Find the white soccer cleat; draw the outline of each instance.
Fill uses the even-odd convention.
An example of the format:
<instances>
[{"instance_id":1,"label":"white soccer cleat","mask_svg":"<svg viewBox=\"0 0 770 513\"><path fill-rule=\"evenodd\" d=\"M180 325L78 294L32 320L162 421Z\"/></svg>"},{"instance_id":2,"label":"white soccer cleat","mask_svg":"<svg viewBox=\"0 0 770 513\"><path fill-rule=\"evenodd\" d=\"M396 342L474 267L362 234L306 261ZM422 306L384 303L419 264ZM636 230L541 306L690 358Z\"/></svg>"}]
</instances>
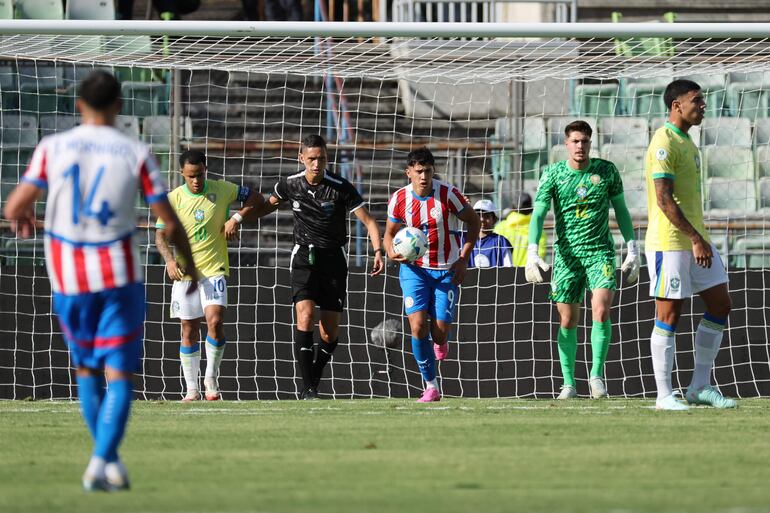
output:
<instances>
[{"instance_id":1,"label":"white soccer cleat","mask_svg":"<svg viewBox=\"0 0 770 513\"><path fill-rule=\"evenodd\" d=\"M204 396L207 401L214 401L221 400L221 394L219 390L217 381L213 378L207 378L204 380L205 392Z\"/></svg>"},{"instance_id":2,"label":"white soccer cleat","mask_svg":"<svg viewBox=\"0 0 770 513\"><path fill-rule=\"evenodd\" d=\"M565 385L561 387L561 393L557 396L557 400L564 400L577 398L577 392L574 386L570 386Z\"/></svg>"},{"instance_id":3,"label":"white soccer cleat","mask_svg":"<svg viewBox=\"0 0 770 513\"><path fill-rule=\"evenodd\" d=\"M109 492L114 490L104 474L98 475L94 475L86 471L82 477L82 484L84 492L96 492L100 491Z\"/></svg>"},{"instance_id":4,"label":"white soccer cleat","mask_svg":"<svg viewBox=\"0 0 770 513\"><path fill-rule=\"evenodd\" d=\"M108 483L112 490L117 491L130 489L130 484L127 472L124 466L120 460L106 463L105 468L105 475Z\"/></svg>"},{"instance_id":5,"label":"white soccer cleat","mask_svg":"<svg viewBox=\"0 0 770 513\"><path fill-rule=\"evenodd\" d=\"M656 401L656 410L671 411L685 411L690 410L688 406L675 398L673 394L667 396L663 398L658 398Z\"/></svg>"},{"instance_id":6,"label":"white soccer cleat","mask_svg":"<svg viewBox=\"0 0 770 513\"><path fill-rule=\"evenodd\" d=\"M181 401L183 403L192 402L200 400L201 398L200 392L197 390L189 390Z\"/></svg>"},{"instance_id":7,"label":"white soccer cleat","mask_svg":"<svg viewBox=\"0 0 770 513\"><path fill-rule=\"evenodd\" d=\"M604 398L608 397L607 391L604 382L601 377L596 376L589 379L589 384L590 394L593 399L597 399Z\"/></svg>"}]
</instances>

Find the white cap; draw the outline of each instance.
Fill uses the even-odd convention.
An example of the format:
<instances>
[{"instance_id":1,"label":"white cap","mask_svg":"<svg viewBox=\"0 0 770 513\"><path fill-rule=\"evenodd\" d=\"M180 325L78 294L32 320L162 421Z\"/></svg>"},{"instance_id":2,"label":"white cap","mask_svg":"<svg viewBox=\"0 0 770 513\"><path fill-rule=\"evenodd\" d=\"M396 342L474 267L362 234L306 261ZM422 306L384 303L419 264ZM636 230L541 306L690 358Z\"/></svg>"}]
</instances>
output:
<instances>
[{"instance_id":1,"label":"white cap","mask_svg":"<svg viewBox=\"0 0 770 513\"><path fill-rule=\"evenodd\" d=\"M476 202L473 207L474 211L488 212L493 213L497 216L497 210L496 206L493 201L487 199L483 199Z\"/></svg>"}]
</instances>

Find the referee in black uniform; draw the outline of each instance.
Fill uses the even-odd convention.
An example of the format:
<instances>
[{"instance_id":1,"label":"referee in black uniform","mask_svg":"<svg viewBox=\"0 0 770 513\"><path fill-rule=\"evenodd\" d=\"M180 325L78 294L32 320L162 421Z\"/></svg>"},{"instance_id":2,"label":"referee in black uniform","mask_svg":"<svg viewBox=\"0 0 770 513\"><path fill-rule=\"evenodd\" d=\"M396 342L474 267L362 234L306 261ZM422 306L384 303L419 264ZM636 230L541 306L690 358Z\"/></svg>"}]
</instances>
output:
<instances>
[{"instance_id":1,"label":"referee in black uniform","mask_svg":"<svg viewBox=\"0 0 770 513\"><path fill-rule=\"evenodd\" d=\"M302 172L280 179L266 205L256 216L260 217L277 209L280 203L289 201L294 215L294 245L290 264L292 288L296 314L295 348L304 384L301 399L316 399L318 386L324 369L337 345L340 319L346 296L347 272L347 258L344 247L348 239L347 216L351 211L366 227L375 252L372 276L380 274L384 268L380 232L376 221L369 213L361 196L352 184L340 176L327 171L327 153L325 140L320 135L308 135L302 141L298 160L306 167ZM320 310L320 338L315 354L313 349L314 311L316 304Z\"/></svg>"}]
</instances>

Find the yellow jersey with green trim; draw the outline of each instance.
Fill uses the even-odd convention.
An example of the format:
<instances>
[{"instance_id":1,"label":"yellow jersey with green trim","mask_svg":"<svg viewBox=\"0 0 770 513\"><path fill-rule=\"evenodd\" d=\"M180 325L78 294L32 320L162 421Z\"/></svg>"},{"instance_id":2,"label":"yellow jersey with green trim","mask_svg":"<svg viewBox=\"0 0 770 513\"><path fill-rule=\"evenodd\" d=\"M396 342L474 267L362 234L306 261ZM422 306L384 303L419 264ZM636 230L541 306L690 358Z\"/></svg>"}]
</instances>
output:
<instances>
[{"instance_id":1,"label":"yellow jersey with green trim","mask_svg":"<svg viewBox=\"0 0 770 513\"><path fill-rule=\"evenodd\" d=\"M185 184L168 193L168 200L183 225L188 236L195 265L203 278L222 275L229 276L229 263L226 238L223 229L229 217L229 207L239 196L239 186L230 182L206 180L203 191L199 194L193 194ZM163 229L166 224L159 218L156 223L156 228ZM185 263L179 254L176 261L184 268ZM191 280L186 275L183 280Z\"/></svg>"},{"instance_id":2,"label":"yellow jersey with green trim","mask_svg":"<svg viewBox=\"0 0 770 513\"><path fill-rule=\"evenodd\" d=\"M701 161L698 149L687 134L671 123L667 121L664 126L658 129L653 136L645 156L645 173L648 207L648 223L645 242L645 251L673 251L692 250L691 240L672 223L658 206L654 180L663 178L673 180L673 196L685 217L700 234L709 242L709 238L705 226L703 216L701 185Z\"/></svg>"}]
</instances>

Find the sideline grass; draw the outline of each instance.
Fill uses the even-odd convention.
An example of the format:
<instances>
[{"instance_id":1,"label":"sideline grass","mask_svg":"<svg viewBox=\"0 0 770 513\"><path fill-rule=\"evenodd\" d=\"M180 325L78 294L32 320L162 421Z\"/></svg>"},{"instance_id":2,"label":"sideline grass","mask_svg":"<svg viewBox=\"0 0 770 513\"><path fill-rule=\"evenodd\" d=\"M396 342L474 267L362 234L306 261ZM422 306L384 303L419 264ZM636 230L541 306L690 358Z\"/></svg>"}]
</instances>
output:
<instances>
[{"instance_id":1,"label":"sideline grass","mask_svg":"<svg viewBox=\"0 0 770 513\"><path fill-rule=\"evenodd\" d=\"M190 405L167 402L136 402L122 454L132 479L133 491L119 494L83 494L78 481L87 461L90 442L75 402L0 402L0 512L7 512L252 512L269 513L330 512L457 512L758 513L770 512L770 400L743 400L737 412L698 408L686 413L655 412L651 400L570 401L449 399L429 406L404 400L219 402Z\"/></svg>"}]
</instances>

